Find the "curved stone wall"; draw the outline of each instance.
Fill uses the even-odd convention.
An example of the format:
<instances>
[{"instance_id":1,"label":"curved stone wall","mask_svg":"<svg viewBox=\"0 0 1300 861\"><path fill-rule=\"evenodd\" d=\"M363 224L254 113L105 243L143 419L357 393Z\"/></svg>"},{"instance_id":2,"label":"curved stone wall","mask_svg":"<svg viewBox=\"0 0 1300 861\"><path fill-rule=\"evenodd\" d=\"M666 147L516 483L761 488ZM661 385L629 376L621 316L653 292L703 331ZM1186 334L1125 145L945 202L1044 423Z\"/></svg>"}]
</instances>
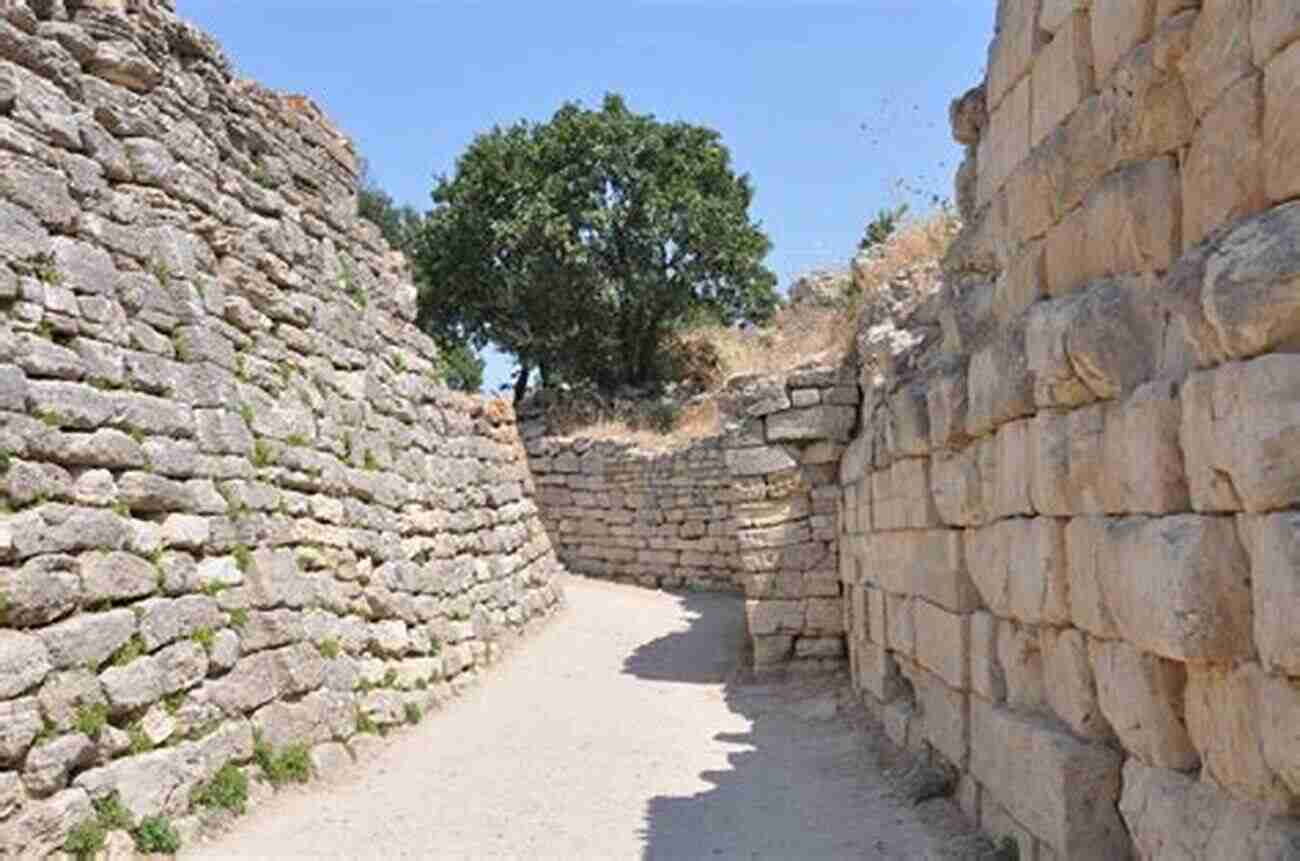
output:
<instances>
[{"instance_id":1,"label":"curved stone wall","mask_svg":"<svg viewBox=\"0 0 1300 861\"><path fill-rule=\"evenodd\" d=\"M0 854L42 855L60 847L71 828L93 817L92 803L115 793L133 818L164 814L192 833L191 800L225 763L250 763L256 740L274 755L301 744L322 771L365 754L374 732L414 719L475 677L512 637L555 607L557 563L531 497L527 466L508 405L453 394L440 384L437 350L413 325L415 292L403 264L356 212L356 156L308 99L276 94L235 77L217 47L160 0L10 0L0 4L0 787Z\"/></svg>"},{"instance_id":2,"label":"curved stone wall","mask_svg":"<svg viewBox=\"0 0 1300 861\"><path fill-rule=\"evenodd\" d=\"M967 225L950 255L946 293L908 319L902 349L875 348L861 434L842 462L841 575L850 598L850 651L856 683L898 742L927 750L958 769L961 805L989 831L1017 841L1021 858L1300 858L1300 674L1296 633L1300 612L1300 453L1300 310L1300 122L1295 89L1300 65L1300 14L1293 3L1262 0L1030 0L1002 3L986 83L953 105L954 132L970 151L957 188Z\"/></svg>"}]
</instances>

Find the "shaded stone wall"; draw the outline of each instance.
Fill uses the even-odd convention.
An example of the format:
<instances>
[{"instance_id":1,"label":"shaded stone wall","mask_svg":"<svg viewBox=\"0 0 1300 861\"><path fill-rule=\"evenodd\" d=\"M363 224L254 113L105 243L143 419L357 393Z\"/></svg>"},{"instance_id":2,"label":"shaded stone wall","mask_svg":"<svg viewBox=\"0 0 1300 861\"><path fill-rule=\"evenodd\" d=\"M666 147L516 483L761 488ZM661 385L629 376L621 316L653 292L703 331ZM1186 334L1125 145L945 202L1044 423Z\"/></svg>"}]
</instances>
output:
<instances>
[{"instance_id":1,"label":"shaded stone wall","mask_svg":"<svg viewBox=\"0 0 1300 861\"><path fill-rule=\"evenodd\" d=\"M867 331L864 430L841 462L841 576L849 596L849 645L855 683L895 739L956 767L960 803L988 831L1017 841L1021 858L1300 858L1300 515L1300 356L1300 160L1300 6L1267 0L1026 0L1002 3L986 83L953 105L954 132L970 153L957 181L966 226L947 261L946 291L898 327L907 337Z\"/></svg>"},{"instance_id":2,"label":"shaded stone wall","mask_svg":"<svg viewBox=\"0 0 1300 861\"><path fill-rule=\"evenodd\" d=\"M839 493L835 466L855 424L859 394L850 374L835 368L808 368L782 376L735 378L719 397L724 412L733 418L722 435L663 452L642 451L627 443L547 437L542 422L524 428L542 513L561 558L570 569L593 576L667 588L730 589L744 592L754 665L763 669L796 663L806 668L836 665L843 661L843 605L836 571L835 512Z\"/></svg>"},{"instance_id":3,"label":"shaded stone wall","mask_svg":"<svg viewBox=\"0 0 1300 861\"><path fill-rule=\"evenodd\" d=\"M531 498L525 459L508 405L453 394L440 384L435 346L413 326L415 287L373 227L356 219L356 154L310 102L235 79L217 47L159 0L4 0L0 15L0 852L40 856L61 846L70 829L92 817L92 802L116 793L132 817L166 814L192 835L199 819L187 815L194 794L227 762L250 763L256 736L275 753L303 743L322 771L367 753L374 731L417 718L472 680L516 634L555 607L557 563Z\"/></svg>"}]
</instances>

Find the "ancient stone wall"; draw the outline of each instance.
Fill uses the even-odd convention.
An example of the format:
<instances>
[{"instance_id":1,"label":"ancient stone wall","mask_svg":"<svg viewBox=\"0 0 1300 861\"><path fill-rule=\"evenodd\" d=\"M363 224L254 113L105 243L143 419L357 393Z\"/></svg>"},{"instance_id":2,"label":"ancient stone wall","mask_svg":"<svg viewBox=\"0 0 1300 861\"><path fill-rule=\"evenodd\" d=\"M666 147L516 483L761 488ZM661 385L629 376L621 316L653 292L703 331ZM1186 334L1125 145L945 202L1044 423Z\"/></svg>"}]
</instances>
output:
<instances>
[{"instance_id":1,"label":"ancient stone wall","mask_svg":"<svg viewBox=\"0 0 1300 861\"><path fill-rule=\"evenodd\" d=\"M1300 129L1300 6L1286 0L1017 0L1002 3L985 84L953 105L954 131L970 152L957 181L966 226L950 254L946 292L899 326L907 337L867 331L863 431L842 461L841 576L849 596L851 662L856 684L898 742L928 750L960 772L960 804L988 831L1017 841L1021 858L1300 858L1300 448Z\"/></svg>"},{"instance_id":2,"label":"ancient stone wall","mask_svg":"<svg viewBox=\"0 0 1300 861\"><path fill-rule=\"evenodd\" d=\"M272 757L301 744L322 771L366 753L376 731L414 720L472 679L514 635L556 606L556 562L534 502L509 406L453 394L440 384L435 346L413 326L415 289L374 228L356 219L356 154L310 102L235 79L217 47L160 0L0 0L0 854L44 855L93 814L92 803L115 793L133 819L162 813L192 832L191 802L225 763L251 767L256 737Z\"/></svg>"},{"instance_id":3,"label":"ancient stone wall","mask_svg":"<svg viewBox=\"0 0 1300 861\"><path fill-rule=\"evenodd\" d=\"M562 561L575 572L655 587L734 590L744 592L754 664L761 670L796 663L805 668L839 664L843 659L843 603L836 573L835 512L839 494L836 465L856 422L859 393L850 373L834 368L808 368L783 376L734 378L719 397L724 413L732 418L723 434L668 451L643 451L628 443L547 437L544 422L523 425L541 511Z\"/></svg>"}]
</instances>

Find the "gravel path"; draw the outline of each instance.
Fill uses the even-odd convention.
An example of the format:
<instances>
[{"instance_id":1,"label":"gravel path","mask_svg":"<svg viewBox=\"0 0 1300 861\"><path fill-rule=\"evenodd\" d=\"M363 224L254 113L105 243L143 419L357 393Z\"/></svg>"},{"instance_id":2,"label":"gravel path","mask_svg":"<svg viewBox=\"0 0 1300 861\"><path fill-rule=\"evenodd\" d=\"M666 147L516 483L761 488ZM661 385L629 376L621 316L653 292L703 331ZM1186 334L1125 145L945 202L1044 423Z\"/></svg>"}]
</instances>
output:
<instances>
[{"instance_id":1,"label":"gravel path","mask_svg":"<svg viewBox=\"0 0 1300 861\"><path fill-rule=\"evenodd\" d=\"M270 800L219 840L189 853L193 858L759 859L972 857L974 848L950 802L940 800L917 807L901 802L879 766L882 741L848 706L842 679L746 685L736 671L744 636L740 600L719 595L674 595L571 577L565 584L567 605L561 616L493 671L483 685L395 740L362 769Z\"/></svg>"}]
</instances>

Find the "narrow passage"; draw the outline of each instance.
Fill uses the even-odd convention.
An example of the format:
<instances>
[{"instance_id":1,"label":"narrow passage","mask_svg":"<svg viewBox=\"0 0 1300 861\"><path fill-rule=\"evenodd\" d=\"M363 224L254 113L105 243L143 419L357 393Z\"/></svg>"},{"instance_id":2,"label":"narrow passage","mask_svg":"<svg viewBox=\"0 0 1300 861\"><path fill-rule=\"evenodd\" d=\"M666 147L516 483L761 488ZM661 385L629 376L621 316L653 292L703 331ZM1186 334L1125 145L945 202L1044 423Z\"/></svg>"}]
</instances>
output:
<instances>
[{"instance_id":1,"label":"narrow passage","mask_svg":"<svg viewBox=\"0 0 1300 861\"><path fill-rule=\"evenodd\" d=\"M270 799L224 837L188 853L195 858L695 859L901 859L969 857L970 842L952 805L944 800L915 807L894 797L874 755L881 739L854 720L842 679L746 684L737 672L744 638L742 602L730 595L675 595L571 577L565 582L567 609L502 663L475 690L398 738L354 772Z\"/></svg>"}]
</instances>

